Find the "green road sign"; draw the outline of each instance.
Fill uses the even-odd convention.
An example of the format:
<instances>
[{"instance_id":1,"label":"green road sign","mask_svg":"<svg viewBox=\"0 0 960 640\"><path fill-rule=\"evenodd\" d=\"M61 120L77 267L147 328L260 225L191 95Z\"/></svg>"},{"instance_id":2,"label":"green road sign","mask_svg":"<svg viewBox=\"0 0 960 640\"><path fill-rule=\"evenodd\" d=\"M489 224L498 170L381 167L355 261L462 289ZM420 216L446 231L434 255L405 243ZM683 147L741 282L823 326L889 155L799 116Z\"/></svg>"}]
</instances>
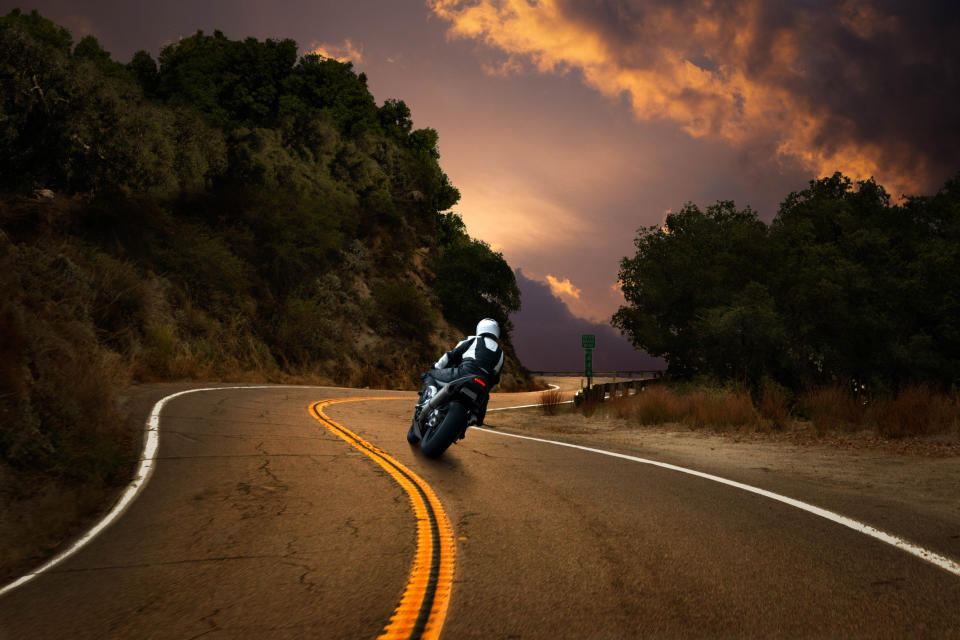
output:
<instances>
[{"instance_id":1,"label":"green road sign","mask_svg":"<svg viewBox=\"0 0 960 640\"><path fill-rule=\"evenodd\" d=\"M581 344L582 348L589 349L595 348L596 342L596 336L593 334L582 334L581 339Z\"/></svg>"}]
</instances>

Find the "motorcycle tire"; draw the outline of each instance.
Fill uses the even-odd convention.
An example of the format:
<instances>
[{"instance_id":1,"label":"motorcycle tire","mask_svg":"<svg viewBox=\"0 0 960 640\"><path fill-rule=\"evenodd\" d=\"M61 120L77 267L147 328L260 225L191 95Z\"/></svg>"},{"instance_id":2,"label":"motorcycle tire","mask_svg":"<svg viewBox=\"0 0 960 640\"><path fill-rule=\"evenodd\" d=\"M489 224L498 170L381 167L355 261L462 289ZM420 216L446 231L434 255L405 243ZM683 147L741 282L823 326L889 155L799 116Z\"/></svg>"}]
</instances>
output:
<instances>
[{"instance_id":1,"label":"motorcycle tire","mask_svg":"<svg viewBox=\"0 0 960 640\"><path fill-rule=\"evenodd\" d=\"M451 402L443 421L434 429L425 434L421 444L421 449L426 456L434 458L441 456L452 443L458 439L460 433L464 430L467 418L467 408L457 402Z\"/></svg>"},{"instance_id":2,"label":"motorcycle tire","mask_svg":"<svg viewBox=\"0 0 960 640\"><path fill-rule=\"evenodd\" d=\"M407 438L408 443L412 445L416 445L421 440L415 433L413 425L408 429Z\"/></svg>"}]
</instances>

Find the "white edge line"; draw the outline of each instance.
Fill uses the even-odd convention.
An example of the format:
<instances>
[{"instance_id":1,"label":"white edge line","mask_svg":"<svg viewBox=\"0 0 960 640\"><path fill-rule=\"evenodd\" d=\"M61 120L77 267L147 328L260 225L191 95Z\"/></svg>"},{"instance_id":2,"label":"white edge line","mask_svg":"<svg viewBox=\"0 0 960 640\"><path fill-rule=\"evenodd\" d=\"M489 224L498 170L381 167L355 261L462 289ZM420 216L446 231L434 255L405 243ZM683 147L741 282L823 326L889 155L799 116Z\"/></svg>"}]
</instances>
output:
<instances>
[{"instance_id":1,"label":"white edge line","mask_svg":"<svg viewBox=\"0 0 960 640\"><path fill-rule=\"evenodd\" d=\"M496 411L500 411L525 408L540 407L540 404L532 404L526 405L507 407L487 409L487 413ZM570 400L568 401L564 401L556 404L570 404L574 401Z\"/></svg>"},{"instance_id":2,"label":"white edge line","mask_svg":"<svg viewBox=\"0 0 960 640\"><path fill-rule=\"evenodd\" d=\"M164 397L155 404L145 425L144 436L144 445L139 466L133 481L126 488L111 510L96 524L68 548L47 562L0 589L0 597L32 580L43 573L48 571L76 553L117 520L143 490L153 473L157 451L159 446L159 424L160 412L167 402L179 396L196 392L240 389L293 388L287 385L258 385L250 386L215 387L184 390Z\"/></svg>"},{"instance_id":3,"label":"white edge line","mask_svg":"<svg viewBox=\"0 0 960 640\"><path fill-rule=\"evenodd\" d=\"M723 484L775 500L829 520L886 543L939 567L955 575L960 576L960 564L953 560L913 544L903 539L852 519L807 503L746 484L671 464L574 444L496 431L475 426L471 428L496 435L523 439L572 448L655 466L695 476ZM509 407L505 409L521 407Z\"/></svg>"},{"instance_id":4,"label":"white edge line","mask_svg":"<svg viewBox=\"0 0 960 640\"><path fill-rule=\"evenodd\" d=\"M27 583L61 563L79 551L122 515L143 490L153 473L159 442L159 421L161 411L167 402L179 396L197 392L244 389L327 388L309 385L245 385L189 389L171 394L160 399L153 407L144 429L144 444L140 459L140 464L133 479L107 514L69 547L53 558L28 573L0 588L0 597ZM398 395L398 399L406 397ZM495 412L500 409L490 409Z\"/></svg>"}]
</instances>

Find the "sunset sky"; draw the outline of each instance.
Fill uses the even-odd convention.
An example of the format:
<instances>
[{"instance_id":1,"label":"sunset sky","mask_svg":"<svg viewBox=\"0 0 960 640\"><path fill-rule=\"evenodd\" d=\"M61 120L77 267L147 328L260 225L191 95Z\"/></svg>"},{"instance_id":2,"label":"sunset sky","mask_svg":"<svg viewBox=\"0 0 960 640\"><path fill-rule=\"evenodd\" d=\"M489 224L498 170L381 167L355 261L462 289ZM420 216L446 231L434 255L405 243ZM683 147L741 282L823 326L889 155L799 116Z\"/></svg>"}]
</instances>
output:
<instances>
[{"instance_id":1,"label":"sunset sky","mask_svg":"<svg viewBox=\"0 0 960 640\"><path fill-rule=\"evenodd\" d=\"M230 38L293 38L302 52L317 51L351 62L365 73L377 102L400 97L411 107L415 127L434 127L440 134L441 165L463 196L457 207L471 234L490 243L529 279L546 285L579 317L606 321L622 302L615 281L620 258L632 253L637 227L660 224L667 212L689 201L705 206L723 198L754 207L765 221L773 218L779 201L814 177L839 170L854 178L876 177L892 194L932 192L960 168L960 11L956 2L870 2L862 0L723 1L699 0L377 0L349 2L314 0L206 0L202 2L145 2L136 0L1 2L2 10L35 8L79 37L93 33L116 60L127 62L142 47L156 56L163 45L196 32L220 29Z\"/></svg>"}]
</instances>

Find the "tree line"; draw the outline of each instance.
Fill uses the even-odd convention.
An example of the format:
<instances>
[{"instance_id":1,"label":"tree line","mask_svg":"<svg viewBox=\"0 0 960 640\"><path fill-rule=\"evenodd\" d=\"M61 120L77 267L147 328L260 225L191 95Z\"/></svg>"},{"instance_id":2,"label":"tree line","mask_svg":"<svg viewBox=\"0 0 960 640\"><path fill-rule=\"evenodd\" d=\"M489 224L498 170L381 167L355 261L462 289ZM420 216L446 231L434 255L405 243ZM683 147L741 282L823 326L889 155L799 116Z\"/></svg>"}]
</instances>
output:
<instances>
[{"instance_id":1,"label":"tree line","mask_svg":"<svg viewBox=\"0 0 960 640\"><path fill-rule=\"evenodd\" d=\"M157 59L139 50L129 63L116 62L92 35L75 42L68 31L37 14L15 10L0 19L0 271L2 348L0 454L19 465L62 470L118 468L111 463L78 464L70 449L90 456L96 442L110 450L110 439L76 431L74 424L108 424L111 389L131 379L232 378L329 381L356 386L414 386L420 372L461 332L471 331L479 316L496 317L510 331L509 315L521 304L513 272L500 253L468 235L460 218L450 210L460 196L440 166L437 131L414 127L410 108L399 98L376 104L364 75L345 63L317 55L298 56L294 40L230 40L220 32L195 34L163 48ZM529 380L514 360L504 382L520 385Z\"/></svg>"},{"instance_id":2,"label":"tree line","mask_svg":"<svg viewBox=\"0 0 960 640\"><path fill-rule=\"evenodd\" d=\"M766 225L751 208L738 209L732 201L721 201L703 210L691 203L666 217L665 224L640 229L635 241L636 255L622 258L619 278L627 303L613 317L613 322L637 347L668 360L668 374L677 378L743 382L756 390L770 382L796 390L838 384L869 393L893 392L912 383L950 389L960 381L960 175L948 181L935 195L906 197L901 204L892 204L890 196L873 180L854 182L839 173L810 182L808 188L789 194L771 223Z\"/></svg>"}]
</instances>

